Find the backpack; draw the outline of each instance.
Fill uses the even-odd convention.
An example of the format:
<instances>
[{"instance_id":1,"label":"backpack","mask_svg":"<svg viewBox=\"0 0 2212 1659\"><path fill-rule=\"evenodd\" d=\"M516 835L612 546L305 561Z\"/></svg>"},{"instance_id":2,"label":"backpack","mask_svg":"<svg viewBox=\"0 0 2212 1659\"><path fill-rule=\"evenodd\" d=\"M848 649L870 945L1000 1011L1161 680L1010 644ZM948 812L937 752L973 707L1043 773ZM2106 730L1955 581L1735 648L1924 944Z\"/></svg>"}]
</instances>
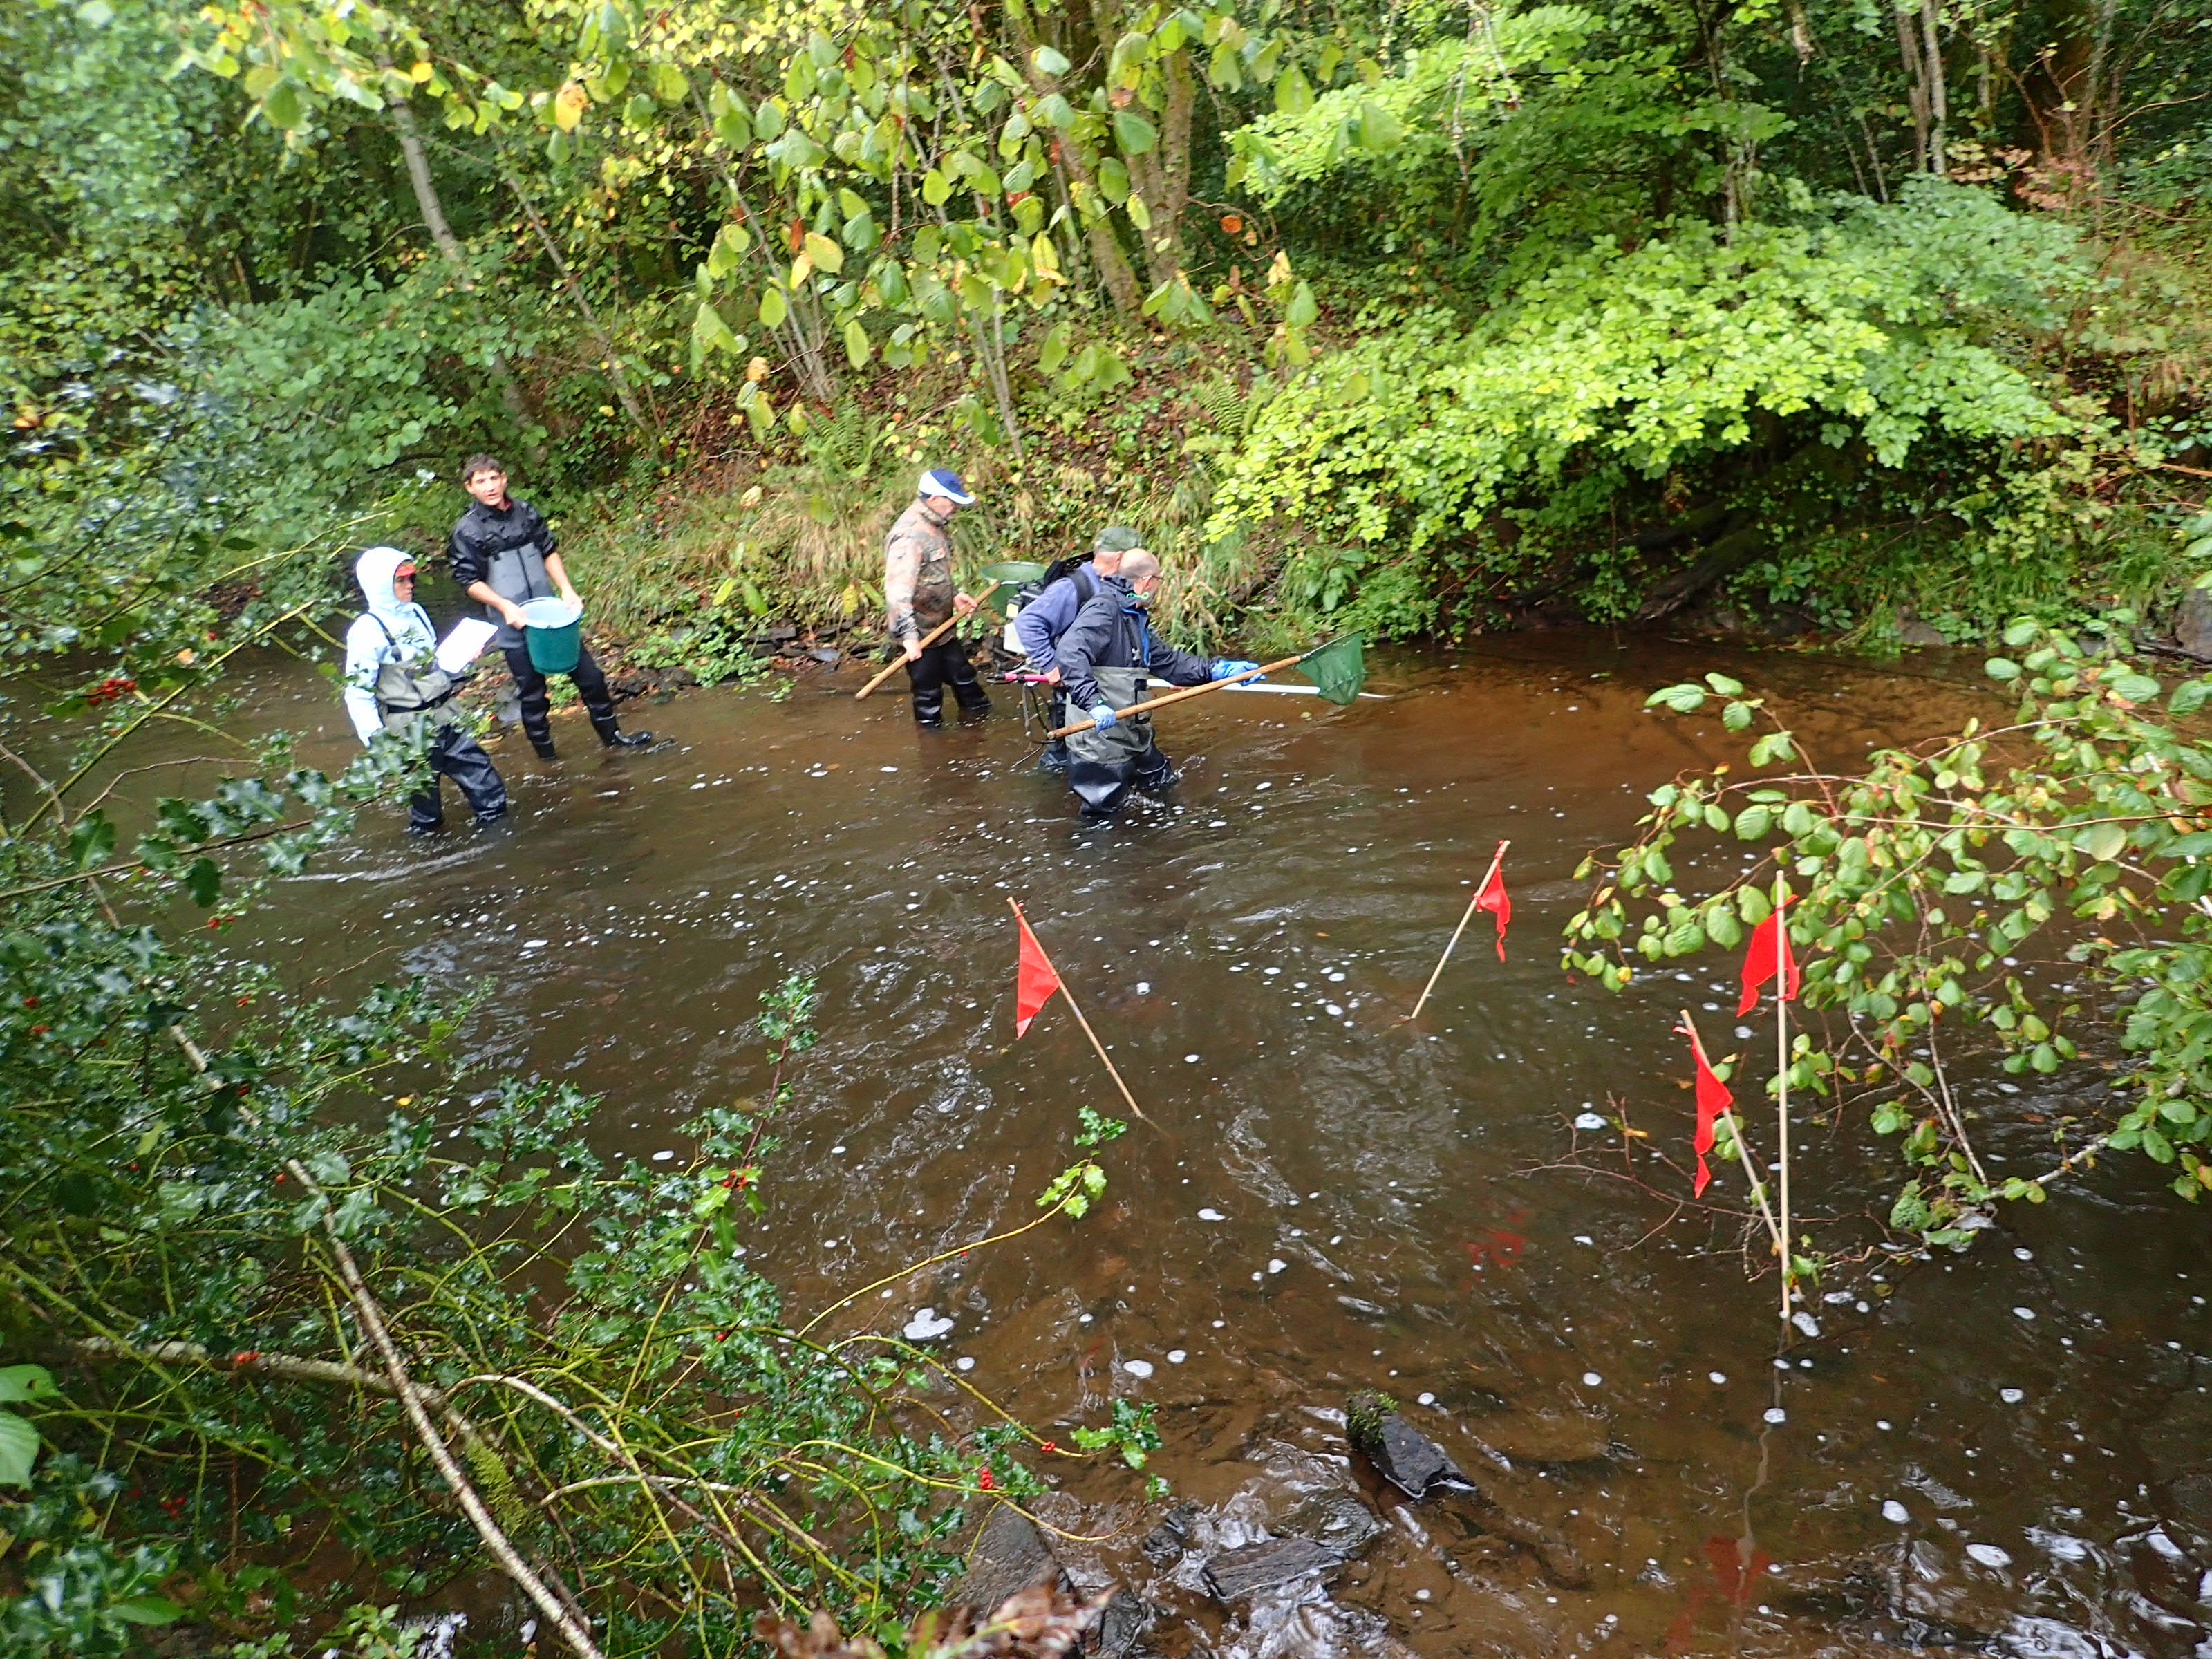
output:
<instances>
[{"instance_id":1,"label":"backpack","mask_svg":"<svg viewBox=\"0 0 2212 1659\"><path fill-rule=\"evenodd\" d=\"M1048 565L1043 575L1023 585L1016 592L1015 598L1020 606L1024 609L1036 602L1053 584L1062 579L1073 579L1089 566L1091 555L1065 556ZM1084 601L1095 595L1097 591L1095 577L1090 584L1091 592L1081 595Z\"/></svg>"}]
</instances>

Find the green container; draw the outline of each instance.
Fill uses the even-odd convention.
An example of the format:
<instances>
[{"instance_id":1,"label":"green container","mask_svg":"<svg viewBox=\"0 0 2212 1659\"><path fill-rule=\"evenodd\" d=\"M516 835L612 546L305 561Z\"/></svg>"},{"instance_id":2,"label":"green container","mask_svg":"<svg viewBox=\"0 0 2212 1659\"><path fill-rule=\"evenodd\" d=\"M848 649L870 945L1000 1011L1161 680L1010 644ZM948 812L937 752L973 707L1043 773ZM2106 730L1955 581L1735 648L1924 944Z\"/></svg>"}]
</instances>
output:
<instances>
[{"instance_id":1,"label":"green container","mask_svg":"<svg viewBox=\"0 0 2212 1659\"><path fill-rule=\"evenodd\" d=\"M529 601L522 605L525 645L532 666L541 674L569 673L576 667L580 653L580 607L556 597Z\"/></svg>"},{"instance_id":2,"label":"green container","mask_svg":"<svg viewBox=\"0 0 2212 1659\"><path fill-rule=\"evenodd\" d=\"M979 599L979 605L1005 616L1009 613L1014 594L1020 586L1041 578L1048 568L1042 563L1023 561L998 562L982 567L979 574L994 585L991 591Z\"/></svg>"}]
</instances>

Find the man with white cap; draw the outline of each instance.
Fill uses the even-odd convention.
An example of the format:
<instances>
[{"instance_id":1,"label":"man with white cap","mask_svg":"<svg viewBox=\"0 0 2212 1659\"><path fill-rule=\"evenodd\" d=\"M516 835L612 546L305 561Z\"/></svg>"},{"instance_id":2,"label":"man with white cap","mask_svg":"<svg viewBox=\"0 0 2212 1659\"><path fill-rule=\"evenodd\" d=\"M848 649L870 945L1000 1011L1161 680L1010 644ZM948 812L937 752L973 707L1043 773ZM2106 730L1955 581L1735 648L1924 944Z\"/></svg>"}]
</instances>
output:
<instances>
[{"instance_id":1,"label":"man with white cap","mask_svg":"<svg viewBox=\"0 0 2212 1659\"><path fill-rule=\"evenodd\" d=\"M950 684L962 712L980 714L990 708L989 701L956 630L949 629L925 650L921 641L947 618L975 611L975 602L956 590L951 568L951 544L945 526L957 508L975 500L956 472L934 467L921 475L915 500L896 520L886 538L884 594L890 632L903 650L912 690L914 717L924 728L941 726L944 687Z\"/></svg>"}]
</instances>

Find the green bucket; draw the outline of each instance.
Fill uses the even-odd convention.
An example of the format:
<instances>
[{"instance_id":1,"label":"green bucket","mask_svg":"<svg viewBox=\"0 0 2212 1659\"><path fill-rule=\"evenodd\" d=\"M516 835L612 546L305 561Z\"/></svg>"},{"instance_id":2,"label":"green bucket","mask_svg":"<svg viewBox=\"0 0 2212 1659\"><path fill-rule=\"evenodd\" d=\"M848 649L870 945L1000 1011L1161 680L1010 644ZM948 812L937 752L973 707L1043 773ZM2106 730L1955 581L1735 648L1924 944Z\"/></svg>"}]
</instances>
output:
<instances>
[{"instance_id":1,"label":"green bucket","mask_svg":"<svg viewBox=\"0 0 2212 1659\"><path fill-rule=\"evenodd\" d=\"M568 673L574 670L580 654L580 607L556 597L530 600L520 607L524 620L524 641L532 665L541 674Z\"/></svg>"},{"instance_id":2,"label":"green bucket","mask_svg":"<svg viewBox=\"0 0 2212 1659\"><path fill-rule=\"evenodd\" d=\"M979 574L994 585L988 592L979 597L979 605L1004 616L1008 615L1014 594L1020 586L1045 575L1048 567L1042 563L1023 561L998 562L982 567Z\"/></svg>"}]
</instances>

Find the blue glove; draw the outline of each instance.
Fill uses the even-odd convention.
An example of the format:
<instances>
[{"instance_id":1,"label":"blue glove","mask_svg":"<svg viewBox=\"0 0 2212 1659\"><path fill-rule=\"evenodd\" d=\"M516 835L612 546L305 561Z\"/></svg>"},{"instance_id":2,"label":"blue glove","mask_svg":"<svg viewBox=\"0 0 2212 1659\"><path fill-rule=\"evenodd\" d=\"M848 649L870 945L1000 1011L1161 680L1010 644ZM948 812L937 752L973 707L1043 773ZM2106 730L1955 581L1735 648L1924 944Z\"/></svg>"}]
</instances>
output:
<instances>
[{"instance_id":1,"label":"blue glove","mask_svg":"<svg viewBox=\"0 0 2212 1659\"><path fill-rule=\"evenodd\" d=\"M1097 729L1102 731L1112 728L1116 723L1116 713L1110 705L1102 703L1087 711Z\"/></svg>"},{"instance_id":2,"label":"blue glove","mask_svg":"<svg viewBox=\"0 0 2212 1659\"><path fill-rule=\"evenodd\" d=\"M1216 659L1211 666L1211 678L1216 682L1258 668L1257 662L1243 659Z\"/></svg>"}]
</instances>

